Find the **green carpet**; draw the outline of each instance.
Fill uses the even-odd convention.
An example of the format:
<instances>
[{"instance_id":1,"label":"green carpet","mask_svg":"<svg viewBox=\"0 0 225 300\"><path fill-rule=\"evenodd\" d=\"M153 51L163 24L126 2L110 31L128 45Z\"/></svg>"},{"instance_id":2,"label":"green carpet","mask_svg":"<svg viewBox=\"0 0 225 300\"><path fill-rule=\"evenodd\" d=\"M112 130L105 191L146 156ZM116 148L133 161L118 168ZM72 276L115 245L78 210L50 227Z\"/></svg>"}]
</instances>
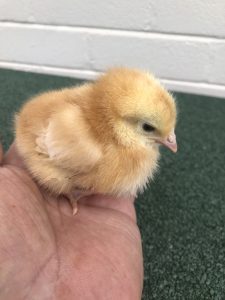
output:
<instances>
[{"instance_id":1,"label":"green carpet","mask_svg":"<svg viewBox=\"0 0 225 300\"><path fill-rule=\"evenodd\" d=\"M160 171L148 190L136 202L138 221L142 234L144 255L145 273L143 299L148 300L152 299L163 300L177 299L194 300L208 299L219 300L225 299L225 101L221 99L182 94L176 94L179 110L179 120L177 130L179 152L175 155L164 149L162 155ZM73 79L4 70L0 70L0 130L5 149L9 146L13 138L12 133L12 115L25 99L41 91L73 85L78 81Z\"/></svg>"}]
</instances>

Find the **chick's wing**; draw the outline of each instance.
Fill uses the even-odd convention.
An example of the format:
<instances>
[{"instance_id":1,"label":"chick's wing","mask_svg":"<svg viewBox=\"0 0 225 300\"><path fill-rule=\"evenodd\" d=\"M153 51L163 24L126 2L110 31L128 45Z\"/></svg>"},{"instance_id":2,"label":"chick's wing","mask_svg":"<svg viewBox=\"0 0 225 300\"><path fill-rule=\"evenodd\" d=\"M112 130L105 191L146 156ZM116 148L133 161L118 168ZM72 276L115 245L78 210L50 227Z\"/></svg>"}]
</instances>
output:
<instances>
[{"instance_id":1,"label":"chick's wing","mask_svg":"<svg viewBox=\"0 0 225 300\"><path fill-rule=\"evenodd\" d=\"M89 127L81 110L78 105L68 105L61 111L54 112L48 121L48 125L37 133L35 142L36 146L35 151L44 155L56 165L65 168L76 170L83 172L95 165L99 161L102 156L102 152L100 147L96 142L91 132L91 128Z\"/></svg>"}]
</instances>

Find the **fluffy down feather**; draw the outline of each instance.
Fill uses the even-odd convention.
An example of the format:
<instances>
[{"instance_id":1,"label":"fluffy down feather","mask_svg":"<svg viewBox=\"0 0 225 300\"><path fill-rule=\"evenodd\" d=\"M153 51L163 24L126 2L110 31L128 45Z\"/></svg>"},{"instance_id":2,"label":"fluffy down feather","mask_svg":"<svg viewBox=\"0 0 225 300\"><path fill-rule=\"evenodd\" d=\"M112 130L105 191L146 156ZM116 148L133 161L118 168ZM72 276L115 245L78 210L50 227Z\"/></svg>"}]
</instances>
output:
<instances>
[{"instance_id":1,"label":"fluffy down feather","mask_svg":"<svg viewBox=\"0 0 225 300\"><path fill-rule=\"evenodd\" d=\"M39 95L28 101L17 115L15 125L17 149L23 158L28 169L37 181L55 195L62 194L70 195L73 190L77 190L93 193L111 194L116 196L125 195L133 195L142 190L157 168L157 163L159 156L159 144L163 144L175 152L176 148L176 141L174 130L176 123L176 107L174 99L160 84L153 76L146 72L125 68L113 68L94 82L71 88L49 92Z\"/></svg>"}]
</instances>

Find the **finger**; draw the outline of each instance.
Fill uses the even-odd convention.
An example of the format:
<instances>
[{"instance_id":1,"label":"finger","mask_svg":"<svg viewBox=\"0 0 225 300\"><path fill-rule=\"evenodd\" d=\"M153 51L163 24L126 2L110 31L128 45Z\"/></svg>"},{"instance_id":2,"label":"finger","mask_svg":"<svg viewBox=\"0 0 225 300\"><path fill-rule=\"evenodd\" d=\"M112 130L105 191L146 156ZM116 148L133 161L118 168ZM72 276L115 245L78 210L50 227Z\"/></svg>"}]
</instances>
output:
<instances>
[{"instance_id":1,"label":"finger","mask_svg":"<svg viewBox=\"0 0 225 300\"><path fill-rule=\"evenodd\" d=\"M15 141L10 147L6 154L5 155L3 159L3 164L8 164L12 165L25 169L25 166L22 159L19 154L17 149L16 148Z\"/></svg>"},{"instance_id":2,"label":"finger","mask_svg":"<svg viewBox=\"0 0 225 300\"><path fill-rule=\"evenodd\" d=\"M3 159L3 148L1 142L0 144L0 165L2 163Z\"/></svg>"}]
</instances>

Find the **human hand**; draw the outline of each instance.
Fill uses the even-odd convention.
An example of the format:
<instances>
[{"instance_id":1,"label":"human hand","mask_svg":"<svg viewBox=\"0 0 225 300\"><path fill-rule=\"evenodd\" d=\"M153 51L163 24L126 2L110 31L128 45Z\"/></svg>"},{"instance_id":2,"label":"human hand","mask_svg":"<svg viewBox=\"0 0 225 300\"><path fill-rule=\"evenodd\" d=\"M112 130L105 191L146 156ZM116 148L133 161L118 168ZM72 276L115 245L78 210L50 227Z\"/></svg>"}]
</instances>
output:
<instances>
[{"instance_id":1,"label":"human hand","mask_svg":"<svg viewBox=\"0 0 225 300\"><path fill-rule=\"evenodd\" d=\"M136 224L136 219L133 199L113 199L109 197L94 195L80 201L78 215L72 216L71 208L67 200L62 197L55 199L40 188L31 178L24 167L22 161L13 145L3 159L0 149L0 160L2 164L0 168L0 299L9 300L31 299L36 300L68 300L73 299L80 300L137 300L141 299L143 276L143 266L140 234Z\"/></svg>"}]
</instances>

